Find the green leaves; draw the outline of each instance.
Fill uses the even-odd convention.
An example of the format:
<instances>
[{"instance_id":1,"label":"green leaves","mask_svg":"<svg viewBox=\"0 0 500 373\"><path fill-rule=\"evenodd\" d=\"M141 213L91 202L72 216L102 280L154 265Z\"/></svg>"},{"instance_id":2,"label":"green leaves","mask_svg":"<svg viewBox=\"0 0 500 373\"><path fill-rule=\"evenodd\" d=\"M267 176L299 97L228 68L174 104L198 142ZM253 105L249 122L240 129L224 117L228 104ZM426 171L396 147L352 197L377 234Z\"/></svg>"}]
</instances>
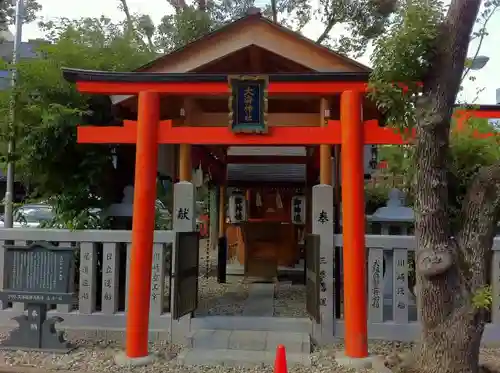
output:
<instances>
[{"instance_id":1,"label":"green leaves","mask_svg":"<svg viewBox=\"0 0 500 373\"><path fill-rule=\"evenodd\" d=\"M492 126L487 119L471 118L460 131L455 128L450 135L450 146L448 166L449 210L449 215L454 226L458 226L463 200L474 176L481 167L492 165L500 160L500 146L498 137L478 138L477 132L484 134L489 133L499 133L499 129ZM387 171L394 175L405 175L406 183L410 188L410 199L413 194L412 188L412 180L415 172L414 161L414 146L382 146L379 150L379 158L386 161L388 166Z\"/></svg>"},{"instance_id":2,"label":"green leaves","mask_svg":"<svg viewBox=\"0 0 500 373\"><path fill-rule=\"evenodd\" d=\"M394 21L386 34L379 38L375 43L375 49L371 58L373 69L370 79L370 95L377 103L378 108L387 115L389 123L399 127L410 127L414 125L415 121L414 105L419 91L418 83L423 81L430 68L430 60L434 52L434 42L438 32L438 27L443 19L444 9L441 1L415 1L407 1L396 13Z\"/></svg>"},{"instance_id":3,"label":"green leaves","mask_svg":"<svg viewBox=\"0 0 500 373\"><path fill-rule=\"evenodd\" d=\"M6 30L9 25L14 24L15 20L15 10L16 0L2 0L0 3L0 31ZM25 13L24 22L26 23L34 21L37 13L42 7L37 0L25 0Z\"/></svg>"},{"instance_id":4,"label":"green leaves","mask_svg":"<svg viewBox=\"0 0 500 373\"><path fill-rule=\"evenodd\" d=\"M493 291L491 286L487 285L484 286L479 288L478 288L476 292L473 294L472 302L474 306L478 309L480 309L491 310L493 297Z\"/></svg>"},{"instance_id":5,"label":"green leaves","mask_svg":"<svg viewBox=\"0 0 500 373\"><path fill-rule=\"evenodd\" d=\"M75 20L65 19L44 23L43 28L52 44L42 44L39 49L40 58L21 61L17 66L19 77L16 91L17 97L15 130L16 144L16 177L30 184L34 191L32 197L50 199L57 213L55 224L77 229L94 226L99 223L89 212L94 207L103 207L115 199L117 191L124 189L114 180L119 178L112 162L111 147L106 145L85 145L76 143L76 126L81 123L108 124L113 120L110 97L82 95L62 78L61 67L69 67L100 70L121 71L130 71L150 60L153 56L148 50L138 48L136 42L127 35L123 24L115 24L105 17L96 19L86 18ZM0 92L0 128L5 147L10 91Z\"/></svg>"},{"instance_id":6,"label":"green leaves","mask_svg":"<svg viewBox=\"0 0 500 373\"><path fill-rule=\"evenodd\" d=\"M370 42L384 33L391 21L391 17L393 13L397 8L398 0L366 0L356 1L334 0L321 0L319 9L316 16L327 26L317 41L328 46L337 52L356 58L362 56ZM336 30L343 28L344 32L336 32L337 37L332 37L330 31L335 27Z\"/></svg>"}]
</instances>

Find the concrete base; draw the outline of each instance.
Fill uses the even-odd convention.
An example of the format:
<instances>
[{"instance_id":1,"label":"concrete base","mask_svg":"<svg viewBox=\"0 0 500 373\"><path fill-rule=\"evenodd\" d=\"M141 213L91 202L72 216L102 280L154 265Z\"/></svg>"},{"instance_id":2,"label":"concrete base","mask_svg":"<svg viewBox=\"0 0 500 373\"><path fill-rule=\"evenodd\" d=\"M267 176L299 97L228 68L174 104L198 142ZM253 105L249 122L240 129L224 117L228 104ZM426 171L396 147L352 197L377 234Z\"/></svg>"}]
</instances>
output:
<instances>
[{"instance_id":1,"label":"concrete base","mask_svg":"<svg viewBox=\"0 0 500 373\"><path fill-rule=\"evenodd\" d=\"M336 363L340 366L357 370L367 369L371 369L374 360L374 356L370 356L363 358L353 358L346 356L342 353L337 353L335 356Z\"/></svg>"},{"instance_id":2,"label":"concrete base","mask_svg":"<svg viewBox=\"0 0 500 373\"><path fill-rule=\"evenodd\" d=\"M132 358L126 356L125 352L119 352L114 358L115 364L119 366L126 367L132 367L149 365L158 359L158 355L152 354L144 357Z\"/></svg>"}]
</instances>

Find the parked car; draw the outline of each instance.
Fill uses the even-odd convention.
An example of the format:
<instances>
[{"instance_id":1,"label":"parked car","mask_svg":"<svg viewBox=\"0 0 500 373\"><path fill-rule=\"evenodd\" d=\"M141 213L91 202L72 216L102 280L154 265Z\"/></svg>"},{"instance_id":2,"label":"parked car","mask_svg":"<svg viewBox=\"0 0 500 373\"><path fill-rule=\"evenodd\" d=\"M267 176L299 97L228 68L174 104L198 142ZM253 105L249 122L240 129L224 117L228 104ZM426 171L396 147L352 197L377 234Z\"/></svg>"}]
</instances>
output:
<instances>
[{"instance_id":1,"label":"parked car","mask_svg":"<svg viewBox=\"0 0 500 373\"><path fill-rule=\"evenodd\" d=\"M39 228L43 223L51 221L55 215L53 211L53 207L46 203L41 202L39 203L27 204L22 206L15 209L13 215L14 220L13 224L13 228ZM0 218L0 228L4 226L4 217L3 214ZM98 213L101 211L98 209L92 209L91 212L94 213Z\"/></svg>"},{"instance_id":2,"label":"parked car","mask_svg":"<svg viewBox=\"0 0 500 373\"><path fill-rule=\"evenodd\" d=\"M27 204L15 209L13 227L16 228L39 228L43 222L48 222L54 218L54 214L52 206L46 203L39 203ZM155 205L156 208L159 213L160 222L164 224L170 224L171 220L171 214L166 207L160 200L156 200ZM4 215L0 215L0 228L4 227ZM89 210L94 214L98 214L102 211L98 208Z\"/></svg>"},{"instance_id":3,"label":"parked car","mask_svg":"<svg viewBox=\"0 0 500 373\"><path fill-rule=\"evenodd\" d=\"M38 228L44 222L52 220L54 216L53 210L50 205L39 203L41 204L27 204L15 209L13 219L13 228L21 228L25 227L32 228ZM0 227L4 227L4 215L0 219Z\"/></svg>"}]
</instances>

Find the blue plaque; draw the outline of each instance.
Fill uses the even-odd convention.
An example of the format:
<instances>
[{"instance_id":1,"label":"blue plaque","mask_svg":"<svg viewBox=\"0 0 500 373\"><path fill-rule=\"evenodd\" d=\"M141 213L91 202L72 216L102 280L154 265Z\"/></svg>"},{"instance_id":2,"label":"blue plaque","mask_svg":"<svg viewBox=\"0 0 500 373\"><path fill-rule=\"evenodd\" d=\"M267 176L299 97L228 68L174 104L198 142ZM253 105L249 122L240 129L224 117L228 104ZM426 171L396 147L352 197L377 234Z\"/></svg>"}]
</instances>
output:
<instances>
[{"instance_id":1,"label":"blue plaque","mask_svg":"<svg viewBox=\"0 0 500 373\"><path fill-rule=\"evenodd\" d=\"M229 84L231 88L231 94L229 100L229 125L233 132L254 133L267 133L268 127L267 119L268 105L267 93L268 82L268 78L264 76L228 76Z\"/></svg>"}]
</instances>

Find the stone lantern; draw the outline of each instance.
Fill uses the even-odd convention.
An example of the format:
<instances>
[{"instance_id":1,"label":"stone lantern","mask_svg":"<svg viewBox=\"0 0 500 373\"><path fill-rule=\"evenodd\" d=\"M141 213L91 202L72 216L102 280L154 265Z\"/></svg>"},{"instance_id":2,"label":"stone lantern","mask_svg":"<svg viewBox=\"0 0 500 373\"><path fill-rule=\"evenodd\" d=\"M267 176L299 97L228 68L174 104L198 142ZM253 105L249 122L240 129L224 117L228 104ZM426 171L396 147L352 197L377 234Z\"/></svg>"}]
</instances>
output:
<instances>
[{"instance_id":1,"label":"stone lantern","mask_svg":"<svg viewBox=\"0 0 500 373\"><path fill-rule=\"evenodd\" d=\"M415 219L413 209L404 205L405 194L401 191L397 189L392 189L389 193L388 200L385 207L382 207L375 211L375 213L367 218L372 234L391 235L406 235L413 234L413 227ZM384 251L385 274L384 277L384 299L393 298L393 251ZM410 292L409 301L411 305L414 301L412 292Z\"/></svg>"},{"instance_id":2,"label":"stone lantern","mask_svg":"<svg viewBox=\"0 0 500 373\"><path fill-rule=\"evenodd\" d=\"M129 185L124 188L123 193L123 198L121 202L110 205L105 211L105 215L108 217L112 217L114 221L113 224L113 229L119 229L130 230L132 227L133 203L134 195L134 187L131 185Z\"/></svg>"},{"instance_id":3,"label":"stone lantern","mask_svg":"<svg viewBox=\"0 0 500 373\"><path fill-rule=\"evenodd\" d=\"M385 208L384 206L376 210L368 219L374 234L390 235L407 235L412 233L415 218L413 209L404 205L405 194L401 191L397 189L392 189L389 193Z\"/></svg>"}]
</instances>

